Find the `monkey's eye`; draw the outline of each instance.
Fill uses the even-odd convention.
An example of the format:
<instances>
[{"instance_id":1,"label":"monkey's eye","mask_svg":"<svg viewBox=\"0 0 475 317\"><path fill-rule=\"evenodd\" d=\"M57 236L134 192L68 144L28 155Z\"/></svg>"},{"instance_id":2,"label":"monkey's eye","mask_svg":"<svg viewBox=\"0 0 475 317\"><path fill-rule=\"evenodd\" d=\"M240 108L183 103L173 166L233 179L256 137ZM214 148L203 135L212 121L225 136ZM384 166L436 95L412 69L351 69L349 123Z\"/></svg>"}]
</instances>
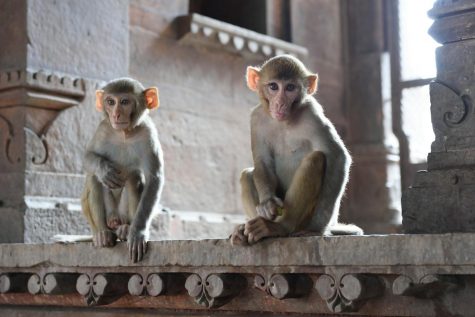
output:
<instances>
[{"instance_id":1,"label":"monkey's eye","mask_svg":"<svg viewBox=\"0 0 475 317\"><path fill-rule=\"evenodd\" d=\"M107 104L111 106L115 105L115 100L113 99L106 99Z\"/></svg>"},{"instance_id":2,"label":"monkey's eye","mask_svg":"<svg viewBox=\"0 0 475 317\"><path fill-rule=\"evenodd\" d=\"M274 90L278 90L278 86L277 83L271 82L273 83L269 83L268 85L270 89L276 91Z\"/></svg>"},{"instance_id":3,"label":"monkey's eye","mask_svg":"<svg viewBox=\"0 0 475 317\"><path fill-rule=\"evenodd\" d=\"M124 99L126 98L123 99L120 101L121 105L129 105L130 104L130 100L128 99Z\"/></svg>"},{"instance_id":4,"label":"monkey's eye","mask_svg":"<svg viewBox=\"0 0 475 317\"><path fill-rule=\"evenodd\" d=\"M286 86L286 90L292 92L290 91L294 91L296 87L296 85L294 84L289 84Z\"/></svg>"}]
</instances>

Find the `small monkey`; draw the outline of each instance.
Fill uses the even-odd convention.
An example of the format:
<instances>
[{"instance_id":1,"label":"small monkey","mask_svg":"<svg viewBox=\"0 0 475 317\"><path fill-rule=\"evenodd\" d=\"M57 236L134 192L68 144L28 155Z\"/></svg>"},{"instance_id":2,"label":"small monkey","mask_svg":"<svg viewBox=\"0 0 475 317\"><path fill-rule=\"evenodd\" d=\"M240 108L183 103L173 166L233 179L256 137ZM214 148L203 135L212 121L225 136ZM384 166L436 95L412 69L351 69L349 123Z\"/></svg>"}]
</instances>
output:
<instances>
[{"instance_id":1,"label":"small monkey","mask_svg":"<svg viewBox=\"0 0 475 317\"><path fill-rule=\"evenodd\" d=\"M241 174L242 201L245 212L250 219L247 223L237 226L231 237L231 243L243 245L252 244L266 237L298 235L351 234L362 234L362 230L354 225L337 224L340 204L348 179L351 157L333 125L324 114L321 106L312 95L317 91L318 75L311 73L299 59L289 55L282 55L270 59L260 67L248 67L246 77L248 87L259 94L260 104L253 109L251 116L251 143L254 167L245 169Z\"/></svg>"},{"instance_id":2,"label":"small monkey","mask_svg":"<svg viewBox=\"0 0 475 317\"><path fill-rule=\"evenodd\" d=\"M156 128L148 112L159 107L158 89L154 87L146 89L138 81L128 78L119 78L106 84L104 88L96 91L96 109L104 114L104 118L99 125L93 138L87 146L84 164L87 172L85 188L81 200L83 211L92 229L94 246L109 247L113 246L118 238L123 241L127 241L130 259L134 262L140 261L145 253L151 219L159 201L164 183L163 156Z\"/></svg>"}]
</instances>

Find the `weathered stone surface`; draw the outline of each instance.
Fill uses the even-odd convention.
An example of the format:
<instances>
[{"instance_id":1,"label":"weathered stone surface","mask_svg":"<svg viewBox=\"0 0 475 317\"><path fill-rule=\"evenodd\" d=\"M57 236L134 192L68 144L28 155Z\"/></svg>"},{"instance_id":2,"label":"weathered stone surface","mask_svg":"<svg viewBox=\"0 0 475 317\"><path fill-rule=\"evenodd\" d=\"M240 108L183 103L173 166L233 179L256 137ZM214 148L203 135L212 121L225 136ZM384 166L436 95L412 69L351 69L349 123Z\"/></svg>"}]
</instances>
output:
<instances>
[{"instance_id":1,"label":"weathered stone surface","mask_svg":"<svg viewBox=\"0 0 475 317\"><path fill-rule=\"evenodd\" d=\"M49 1L27 1L27 25L29 46L27 52L28 67L39 69L49 69L91 78L99 78L108 80L113 78L127 75L129 62L128 47L129 27L128 8L129 2L125 0L116 1L110 0L97 2L89 0L85 1Z\"/></svg>"}]
</instances>

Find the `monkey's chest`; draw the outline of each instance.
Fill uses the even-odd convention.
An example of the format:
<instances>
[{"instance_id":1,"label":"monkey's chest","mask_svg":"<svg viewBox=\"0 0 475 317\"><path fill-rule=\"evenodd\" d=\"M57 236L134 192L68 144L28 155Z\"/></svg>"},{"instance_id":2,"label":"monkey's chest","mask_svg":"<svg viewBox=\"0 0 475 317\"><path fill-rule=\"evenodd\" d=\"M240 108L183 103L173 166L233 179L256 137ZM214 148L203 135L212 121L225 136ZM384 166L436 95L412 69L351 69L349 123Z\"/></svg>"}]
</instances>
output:
<instances>
[{"instance_id":1,"label":"monkey's chest","mask_svg":"<svg viewBox=\"0 0 475 317\"><path fill-rule=\"evenodd\" d=\"M282 139L280 144L276 144L274 147L274 158L276 173L280 184L284 190L287 190L295 173L300 165L304 157L315 150L309 140L304 138L291 138L287 139Z\"/></svg>"}]
</instances>

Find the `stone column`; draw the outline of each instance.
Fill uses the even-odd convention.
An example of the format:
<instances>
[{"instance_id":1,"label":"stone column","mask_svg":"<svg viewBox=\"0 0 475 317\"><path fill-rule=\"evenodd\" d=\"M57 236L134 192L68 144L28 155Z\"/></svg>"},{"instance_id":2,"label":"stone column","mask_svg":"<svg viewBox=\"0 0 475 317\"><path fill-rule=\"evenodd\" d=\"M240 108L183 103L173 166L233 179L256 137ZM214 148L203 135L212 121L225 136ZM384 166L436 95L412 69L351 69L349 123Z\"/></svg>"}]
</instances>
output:
<instances>
[{"instance_id":1,"label":"stone column","mask_svg":"<svg viewBox=\"0 0 475 317\"><path fill-rule=\"evenodd\" d=\"M129 56L128 0L84 1L66 0L62 1L46 0L0 0L0 84L0 242L22 242L28 234L41 229L35 209L31 204L31 196L39 205L48 202L47 197L78 197L83 184L82 167L82 151L84 135L90 134L90 117L81 115L92 111L83 108L90 107L97 80L106 80L128 74ZM57 209L58 215L48 214L43 221L45 228L55 221L64 221L63 226L71 226L73 222ZM54 124L61 114L61 125Z\"/></svg>"},{"instance_id":2,"label":"stone column","mask_svg":"<svg viewBox=\"0 0 475 317\"><path fill-rule=\"evenodd\" d=\"M390 68L390 60L384 44L384 13L383 2L378 0L367 0L365 1L348 1L346 14L348 39L347 44L348 57L347 70L348 75L347 108L350 128L348 134L350 149L353 159L353 164L350 176L350 184L347 192L348 200L347 212L343 214L343 220L353 222L362 227L366 233L389 233L397 231L401 223L400 200L401 189L400 180L399 153L399 144L392 130Z\"/></svg>"},{"instance_id":3,"label":"stone column","mask_svg":"<svg viewBox=\"0 0 475 317\"><path fill-rule=\"evenodd\" d=\"M414 233L475 232L475 114L474 110L475 88L475 4L472 0L437 0L429 14L435 20L429 32L434 39L443 45L436 50L437 78L430 84L431 116L435 139L428 157L428 170L417 172L412 186L402 196L403 216L403 226L406 233Z\"/></svg>"}]
</instances>

